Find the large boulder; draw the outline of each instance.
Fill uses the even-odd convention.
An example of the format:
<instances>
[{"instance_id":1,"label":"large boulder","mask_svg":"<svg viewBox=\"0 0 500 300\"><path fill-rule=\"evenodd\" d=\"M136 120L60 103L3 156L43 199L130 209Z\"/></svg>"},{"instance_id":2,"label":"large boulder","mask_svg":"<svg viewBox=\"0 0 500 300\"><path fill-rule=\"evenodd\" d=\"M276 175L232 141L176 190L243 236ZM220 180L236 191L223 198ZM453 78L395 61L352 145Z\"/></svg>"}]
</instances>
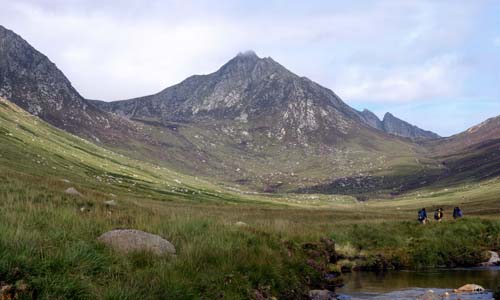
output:
<instances>
[{"instance_id":1,"label":"large boulder","mask_svg":"<svg viewBox=\"0 0 500 300\"><path fill-rule=\"evenodd\" d=\"M174 255L177 253L174 245L168 241L157 235L138 230L128 229L117 229L104 233L97 239L119 252L126 253L141 251L151 252L158 255L162 255L169 254Z\"/></svg>"}]
</instances>

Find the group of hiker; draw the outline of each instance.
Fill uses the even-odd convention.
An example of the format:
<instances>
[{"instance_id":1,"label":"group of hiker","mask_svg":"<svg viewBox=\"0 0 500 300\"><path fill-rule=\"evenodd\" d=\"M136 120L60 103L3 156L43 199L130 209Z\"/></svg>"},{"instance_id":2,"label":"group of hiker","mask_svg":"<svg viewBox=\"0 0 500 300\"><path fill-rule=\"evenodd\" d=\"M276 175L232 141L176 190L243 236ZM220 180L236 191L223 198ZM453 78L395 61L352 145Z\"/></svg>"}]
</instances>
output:
<instances>
[{"instance_id":1,"label":"group of hiker","mask_svg":"<svg viewBox=\"0 0 500 300\"><path fill-rule=\"evenodd\" d=\"M428 220L428 218L427 213L425 208L422 208L418 213L418 220L421 224L425 224ZM434 218L437 222L441 222L444 216L444 212L443 208L437 208L434 213ZM458 206L454 208L453 213L453 219L457 219L463 217L463 212Z\"/></svg>"}]
</instances>

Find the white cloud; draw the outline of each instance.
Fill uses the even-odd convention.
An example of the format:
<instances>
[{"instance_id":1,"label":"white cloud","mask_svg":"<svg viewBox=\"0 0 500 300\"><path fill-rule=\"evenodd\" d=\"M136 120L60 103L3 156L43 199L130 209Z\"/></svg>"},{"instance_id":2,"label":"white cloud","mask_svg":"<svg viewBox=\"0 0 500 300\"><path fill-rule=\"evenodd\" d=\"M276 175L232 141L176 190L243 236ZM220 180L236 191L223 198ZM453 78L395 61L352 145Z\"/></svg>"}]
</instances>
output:
<instances>
[{"instance_id":1,"label":"white cloud","mask_svg":"<svg viewBox=\"0 0 500 300\"><path fill-rule=\"evenodd\" d=\"M346 71L342 73L348 75L339 79L335 85L339 95L354 102L358 101L369 102L407 102L425 99L430 100L442 97L449 97L457 95L461 92L458 87L463 81L463 72L460 60L454 55L449 54L434 58L420 65L415 65L391 68L379 67L372 69L367 69L362 66L348 66Z\"/></svg>"},{"instance_id":2,"label":"white cloud","mask_svg":"<svg viewBox=\"0 0 500 300\"><path fill-rule=\"evenodd\" d=\"M253 49L263 56L271 56L293 71L333 89L348 102L359 101L419 101L426 98L451 97L459 93L467 71L455 49L469 38L475 14L480 7L476 1L455 5L454 1L402 1L380 0L347 5L343 1L287 2L252 2L222 1L217 3L200 1L134 1L99 1L59 0L15 1L1 0L0 18L4 24L19 33L37 48L54 60L84 96L109 100L129 98L156 92L191 75L214 71L239 51Z\"/></svg>"}]
</instances>

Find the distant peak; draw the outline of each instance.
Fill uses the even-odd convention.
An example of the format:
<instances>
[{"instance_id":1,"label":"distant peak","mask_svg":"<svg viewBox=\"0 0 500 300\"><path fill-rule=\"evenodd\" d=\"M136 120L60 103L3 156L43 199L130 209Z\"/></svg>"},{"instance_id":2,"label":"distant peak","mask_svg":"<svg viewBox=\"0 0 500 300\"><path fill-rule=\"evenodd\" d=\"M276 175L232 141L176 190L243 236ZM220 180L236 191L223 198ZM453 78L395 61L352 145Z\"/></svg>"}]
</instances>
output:
<instances>
[{"instance_id":1,"label":"distant peak","mask_svg":"<svg viewBox=\"0 0 500 300\"><path fill-rule=\"evenodd\" d=\"M384 119L389 118L395 118L395 116L389 112L386 112L384 116Z\"/></svg>"}]
</instances>

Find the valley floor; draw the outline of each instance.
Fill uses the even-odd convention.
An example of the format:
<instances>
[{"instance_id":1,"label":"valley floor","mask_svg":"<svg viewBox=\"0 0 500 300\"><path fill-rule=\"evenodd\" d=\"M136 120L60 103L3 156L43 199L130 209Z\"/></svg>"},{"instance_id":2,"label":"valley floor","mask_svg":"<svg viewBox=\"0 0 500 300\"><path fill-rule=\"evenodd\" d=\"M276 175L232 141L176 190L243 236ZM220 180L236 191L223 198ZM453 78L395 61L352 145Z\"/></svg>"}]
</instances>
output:
<instances>
[{"instance_id":1,"label":"valley floor","mask_svg":"<svg viewBox=\"0 0 500 300\"><path fill-rule=\"evenodd\" d=\"M143 199L125 191L114 190L116 199L107 191L76 186L83 196L73 196L60 192L73 184L46 178L11 173L2 171L0 188L0 280L12 284L26 283L29 287L28 294L44 299L266 299L275 296L279 299L297 299L307 294L307 289L325 287L321 268L312 266L305 245L312 244L318 246L322 237L331 238L336 241L337 257L335 263L325 265L331 274L353 269L381 269L445 266L470 266L485 260L485 250L500 250L500 204L495 198L500 189L499 180L443 191L426 191L396 199L362 203L346 199L330 201L326 196L317 196L310 208L304 203L285 206L276 203L287 203L299 196L283 195L281 200L256 195L258 201L271 202L265 205L245 202L246 195L240 203L217 204L201 201ZM115 228L134 228L158 234L168 239L178 248L177 257L158 257L145 253L121 256L95 241L100 234ZM458 200L467 215L463 220L453 221L447 216L442 224L417 225L415 197L430 209L442 205L448 213ZM106 207L104 200L115 199L117 207ZM235 222L245 222L247 226L237 226Z\"/></svg>"}]
</instances>

